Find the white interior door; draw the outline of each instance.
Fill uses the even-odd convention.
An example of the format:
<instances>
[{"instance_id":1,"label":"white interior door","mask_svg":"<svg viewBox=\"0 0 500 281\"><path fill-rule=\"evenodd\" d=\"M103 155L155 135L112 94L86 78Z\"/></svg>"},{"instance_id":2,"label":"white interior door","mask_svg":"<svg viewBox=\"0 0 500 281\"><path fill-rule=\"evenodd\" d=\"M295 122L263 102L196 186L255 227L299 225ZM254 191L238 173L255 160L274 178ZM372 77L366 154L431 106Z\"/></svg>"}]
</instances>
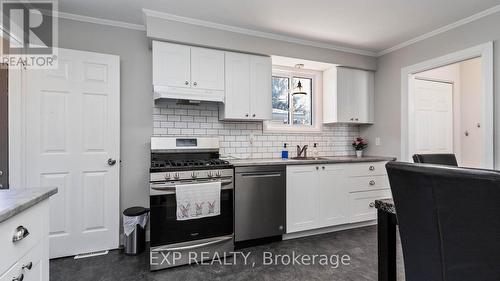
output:
<instances>
[{"instance_id":1,"label":"white interior door","mask_svg":"<svg viewBox=\"0 0 500 281\"><path fill-rule=\"evenodd\" d=\"M413 145L410 151L411 154L444 153L453 153L453 85L449 83L438 82L418 79L414 79L413 84L413 127L412 125Z\"/></svg>"},{"instance_id":2,"label":"white interior door","mask_svg":"<svg viewBox=\"0 0 500 281\"><path fill-rule=\"evenodd\" d=\"M27 187L48 186L55 186L59 188L58 193L50 199L50 258L74 255L86 252L117 248L119 244L119 175L120 125L119 106L120 102L119 77L119 57L110 55L63 49L59 49L59 68L55 70L32 70L26 72L26 100L27 104L26 121L26 180ZM117 160L116 164L108 163L108 159Z\"/></svg>"}]
</instances>

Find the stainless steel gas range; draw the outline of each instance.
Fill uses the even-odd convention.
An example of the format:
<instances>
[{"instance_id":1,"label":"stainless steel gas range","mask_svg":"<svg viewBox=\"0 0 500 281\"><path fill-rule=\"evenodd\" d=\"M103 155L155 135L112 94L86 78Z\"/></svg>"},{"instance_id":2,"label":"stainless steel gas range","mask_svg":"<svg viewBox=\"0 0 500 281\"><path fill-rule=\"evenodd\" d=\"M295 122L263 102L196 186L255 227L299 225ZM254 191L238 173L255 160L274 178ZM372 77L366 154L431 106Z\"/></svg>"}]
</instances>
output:
<instances>
[{"instance_id":1,"label":"stainless steel gas range","mask_svg":"<svg viewBox=\"0 0 500 281\"><path fill-rule=\"evenodd\" d=\"M233 167L226 161L219 159L219 140L215 138L175 138L153 137L151 143L150 192L151 218L150 224L151 236L150 270L156 270L191 263L209 259L215 255L226 256L234 250L233 231L234 215L234 192ZM177 220L176 187L181 189L183 185L202 184L209 182L221 182L220 203L220 215L207 217L189 220Z\"/></svg>"}]
</instances>

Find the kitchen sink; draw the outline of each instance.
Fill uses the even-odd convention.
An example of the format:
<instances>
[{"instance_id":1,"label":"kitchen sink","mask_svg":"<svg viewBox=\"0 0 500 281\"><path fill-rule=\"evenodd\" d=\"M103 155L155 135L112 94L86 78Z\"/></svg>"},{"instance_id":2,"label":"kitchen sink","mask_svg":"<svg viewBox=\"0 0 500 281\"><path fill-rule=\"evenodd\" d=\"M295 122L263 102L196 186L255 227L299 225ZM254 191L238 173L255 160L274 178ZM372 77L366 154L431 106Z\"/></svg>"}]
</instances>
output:
<instances>
[{"instance_id":1,"label":"kitchen sink","mask_svg":"<svg viewBox=\"0 0 500 281\"><path fill-rule=\"evenodd\" d=\"M290 159L295 160L309 160L313 161L322 160L327 160L326 158L320 157L293 157Z\"/></svg>"}]
</instances>

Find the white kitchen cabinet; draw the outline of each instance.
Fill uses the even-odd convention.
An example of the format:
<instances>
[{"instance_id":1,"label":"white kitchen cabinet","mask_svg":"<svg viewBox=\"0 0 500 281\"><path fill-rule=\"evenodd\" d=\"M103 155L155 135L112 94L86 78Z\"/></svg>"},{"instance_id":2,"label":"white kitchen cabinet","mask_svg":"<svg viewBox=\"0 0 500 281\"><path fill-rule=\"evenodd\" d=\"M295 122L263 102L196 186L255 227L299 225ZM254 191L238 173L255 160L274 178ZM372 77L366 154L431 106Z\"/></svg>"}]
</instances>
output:
<instances>
[{"instance_id":1,"label":"white kitchen cabinet","mask_svg":"<svg viewBox=\"0 0 500 281\"><path fill-rule=\"evenodd\" d=\"M231 53L227 52L225 57L226 63L225 61L226 75L225 88L226 92L224 105L220 105L220 112L219 116L231 119L244 119L249 118L250 110L250 106L249 102L250 98L250 56L245 54L237 53Z\"/></svg>"},{"instance_id":2,"label":"white kitchen cabinet","mask_svg":"<svg viewBox=\"0 0 500 281\"><path fill-rule=\"evenodd\" d=\"M191 47L191 83L193 88L216 90L224 90L224 52L210 49Z\"/></svg>"},{"instance_id":3,"label":"white kitchen cabinet","mask_svg":"<svg viewBox=\"0 0 500 281\"><path fill-rule=\"evenodd\" d=\"M272 62L270 57L256 56L250 56L250 110L252 119L263 120L268 120L272 119L272 69Z\"/></svg>"},{"instance_id":4,"label":"white kitchen cabinet","mask_svg":"<svg viewBox=\"0 0 500 281\"><path fill-rule=\"evenodd\" d=\"M318 173L315 165L301 165L299 166L287 166L286 195L286 214L287 218L286 223L286 232L289 233L311 229L318 227L320 221L319 216L319 194L320 190L319 186Z\"/></svg>"},{"instance_id":5,"label":"white kitchen cabinet","mask_svg":"<svg viewBox=\"0 0 500 281\"><path fill-rule=\"evenodd\" d=\"M376 210L374 206L374 200L392 197L385 169L385 162L365 162L366 163L331 164L291 165L287 166L287 189L286 193L287 219L287 233L291 233L338 225L368 221L376 219Z\"/></svg>"},{"instance_id":6,"label":"white kitchen cabinet","mask_svg":"<svg viewBox=\"0 0 500 281\"><path fill-rule=\"evenodd\" d=\"M373 124L374 120L374 72L365 70L355 69L344 67L334 67L323 72L323 123L345 123L368 124Z\"/></svg>"},{"instance_id":7,"label":"white kitchen cabinet","mask_svg":"<svg viewBox=\"0 0 500 281\"><path fill-rule=\"evenodd\" d=\"M226 67L225 88L225 103L219 107L219 118L222 120L268 120L272 118L272 92L271 87L272 67L271 58L267 57L244 54L226 52L225 69Z\"/></svg>"},{"instance_id":8,"label":"white kitchen cabinet","mask_svg":"<svg viewBox=\"0 0 500 281\"><path fill-rule=\"evenodd\" d=\"M0 224L0 247L2 250L2 255L0 255L0 281L24 280L25 281L49 281L49 242L48 238L49 230L49 200L45 200L8 219ZM29 233L21 240L14 242L13 235L19 227L25 228Z\"/></svg>"},{"instance_id":9,"label":"white kitchen cabinet","mask_svg":"<svg viewBox=\"0 0 500 281\"><path fill-rule=\"evenodd\" d=\"M321 165L318 171L319 189L319 221L320 227L325 227L347 223L349 214L348 203L345 199L347 192L345 182L345 166L341 165L330 164L328 165Z\"/></svg>"},{"instance_id":10,"label":"white kitchen cabinet","mask_svg":"<svg viewBox=\"0 0 500 281\"><path fill-rule=\"evenodd\" d=\"M287 233L342 224L347 222L349 212L348 211L346 198L348 193L345 187L344 167L340 165L331 164L329 165L311 165L289 166L287 168Z\"/></svg>"},{"instance_id":11,"label":"white kitchen cabinet","mask_svg":"<svg viewBox=\"0 0 500 281\"><path fill-rule=\"evenodd\" d=\"M191 47L182 45L153 41L152 54L153 52L153 85L190 88L191 80Z\"/></svg>"},{"instance_id":12,"label":"white kitchen cabinet","mask_svg":"<svg viewBox=\"0 0 500 281\"><path fill-rule=\"evenodd\" d=\"M152 49L153 67L153 83L155 95L155 99L164 98L224 102L224 97L225 65L224 61L225 53L222 51L196 47L156 41L153 41Z\"/></svg>"}]
</instances>

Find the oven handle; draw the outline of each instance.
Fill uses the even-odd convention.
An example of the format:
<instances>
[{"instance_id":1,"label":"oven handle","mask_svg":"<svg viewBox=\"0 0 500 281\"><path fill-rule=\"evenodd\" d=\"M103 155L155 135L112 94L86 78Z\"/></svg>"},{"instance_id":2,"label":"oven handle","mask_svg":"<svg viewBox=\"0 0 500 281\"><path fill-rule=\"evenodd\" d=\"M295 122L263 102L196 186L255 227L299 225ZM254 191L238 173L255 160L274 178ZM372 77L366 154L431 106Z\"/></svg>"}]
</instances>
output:
<instances>
[{"instance_id":1,"label":"oven handle","mask_svg":"<svg viewBox=\"0 0 500 281\"><path fill-rule=\"evenodd\" d=\"M159 190L164 190L175 189L176 184L164 184L166 183L158 184L153 183L150 185L152 189ZM179 183L179 185L186 184L209 183L212 182L220 182L222 187L233 183L233 181L231 180L221 180L219 181L209 181L191 182ZM222 190L227 189L232 189L231 187L229 188L225 188L223 187L221 188Z\"/></svg>"},{"instance_id":2,"label":"oven handle","mask_svg":"<svg viewBox=\"0 0 500 281\"><path fill-rule=\"evenodd\" d=\"M157 249L151 250L155 252L168 251L182 251L187 250L194 249L207 246L221 243L227 241L231 240L234 238L231 236L227 237L225 237L221 239L219 239L212 241L207 242L193 245L179 247L167 248L163 248Z\"/></svg>"}]
</instances>

